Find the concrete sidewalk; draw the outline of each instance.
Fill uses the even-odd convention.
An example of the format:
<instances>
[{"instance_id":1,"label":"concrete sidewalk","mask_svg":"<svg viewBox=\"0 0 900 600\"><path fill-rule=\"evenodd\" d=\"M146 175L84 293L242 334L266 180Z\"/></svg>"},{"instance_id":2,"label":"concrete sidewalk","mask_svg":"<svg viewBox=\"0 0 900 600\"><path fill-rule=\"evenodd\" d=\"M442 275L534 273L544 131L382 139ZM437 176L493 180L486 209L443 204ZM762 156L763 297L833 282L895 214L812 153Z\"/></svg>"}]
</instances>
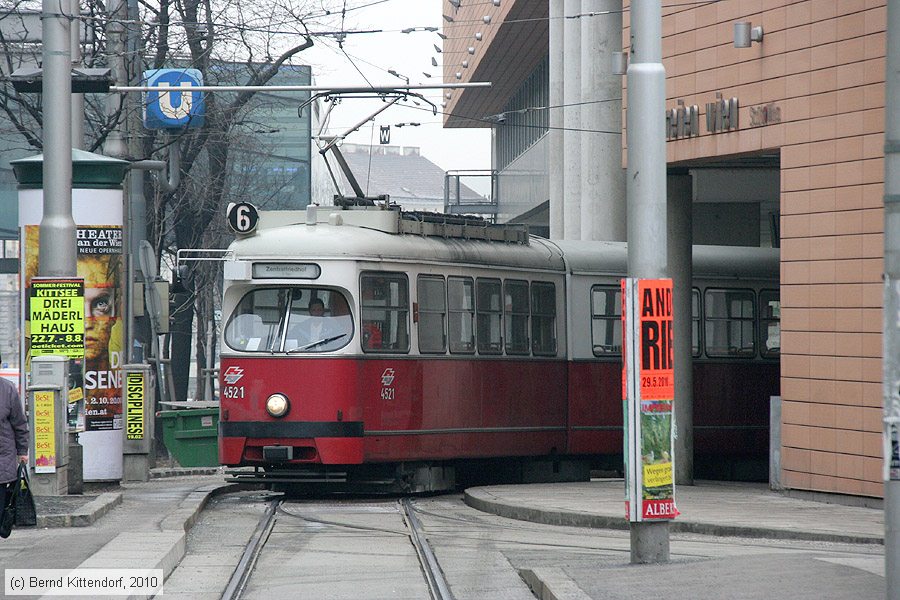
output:
<instances>
[{"instance_id":1,"label":"concrete sidewalk","mask_svg":"<svg viewBox=\"0 0 900 600\"><path fill-rule=\"evenodd\" d=\"M41 527L16 529L0 546L0 564L5 568L161 568L167 578L185 554L186 535L209 500L215 495L236 490L239 486L225 483L221 471L204 474L174 471L145 483L127 483L84 500L71 511L46 516ZM676 489L676 503L681 514L671 523L671 531L710 535L822 541L840 543L883 544L883 510L796 499L769 490L765 485L717 482L701 482L694 486L681 486ZM574 483L510 485L469 488L464 495L466 503L479 510L507 517L556 525L627 530L628 524L624 517L624 485L621 479L599 479L588 482ZM556 582L552 587L553 572L534 575L546 588L565 589L577 580L584 590L597 586L586 577ZM773 567L767 563L761 571ZM693 589L684 581L685 589Z\"/></svg>"},{"instance_id":2,"label":"concrete sidewalk","mask_svg":"<svg viewBox=\"0 0 900 600\"><path fill-rule=\"evenodd\" d=\"M676 505L681 514L670 523L670 531L695 533L717 536L736 536L823 541L831 542L884 544L884 510L792 498L771 490L764 484L721 482L699 482L693 486L678 486L675 493ZM624 483L621 479L598 479L588 482L547 484L506 485L471 488L465 491L465 502L476 509L511 518L549 524L599 528L628 529L629 525L625 518Z\"/></svg>"},{"instance_id":3,"label":"concrete sidewalk","mask_svg":"<svg viewBox=\"0 0 900 600\"><path fill-rule=\"evenodd\" d=\"M190 471L166 473L167 478L154 478L144 483L125 483L94 496L74 497L38 498L39 526L14 529L11 536L0 543L0 564L5 569L25 569L126 568L161 569L167 577L184 555L186 535L211 497L236 489L236 485L225 483L221 472L212 469L211 474L194 474ZM50 502L55 504L56 514L41 514L42 506Z\"/></svg>"}]
</instances>

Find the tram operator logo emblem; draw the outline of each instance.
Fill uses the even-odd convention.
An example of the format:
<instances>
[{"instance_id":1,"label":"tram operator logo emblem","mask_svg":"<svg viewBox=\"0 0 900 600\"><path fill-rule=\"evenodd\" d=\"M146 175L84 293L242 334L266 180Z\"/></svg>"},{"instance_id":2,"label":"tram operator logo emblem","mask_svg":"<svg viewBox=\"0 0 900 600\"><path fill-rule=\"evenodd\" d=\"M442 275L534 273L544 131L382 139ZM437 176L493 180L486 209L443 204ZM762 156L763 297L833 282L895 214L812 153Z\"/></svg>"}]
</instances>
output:
<instances>
[{"instance_id":1,"label":"tram operator logo emblem","mask_svg":"<svg viewBox=\"0 0 900 600\"><path fill-rule=\"evenodd\" d=\"M382 383L385 388L391 386L395 379L395 372L393 368L386 368L383 373L381 377Z\"/></svg>"},{"instance_id":2,"label":"tram operator logo emblem","mask_svg":"<svg viewBox=\"0 0 900 600\"><path fill-rule=\"evenodd\" d=\"M244 371L242 368L235 366L230 366L225 372L223 378L226 384L231 385L235 384L243 377Z\"/></svg>"}]
</instances>

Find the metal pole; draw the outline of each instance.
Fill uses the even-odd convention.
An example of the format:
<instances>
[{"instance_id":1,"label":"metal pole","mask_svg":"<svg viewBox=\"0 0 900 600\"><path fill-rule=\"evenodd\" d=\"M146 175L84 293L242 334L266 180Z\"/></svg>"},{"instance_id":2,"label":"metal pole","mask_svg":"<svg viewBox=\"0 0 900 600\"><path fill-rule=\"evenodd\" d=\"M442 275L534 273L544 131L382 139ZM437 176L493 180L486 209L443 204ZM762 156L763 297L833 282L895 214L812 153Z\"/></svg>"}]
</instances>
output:
<instances>
[{"instance_id":1,"label":"metal pole","mask_svg":"<svg viewBox=\"0 0 900 600\"><path fill-rule=\"evenodd\" d=\"M125 54L124 23L127 19L126 4L121 0L110 0L107 4L109 19L107 25L107 52L114 82L118 84L127 82L127 73L124 60ZM127 149L123 130L124 116L120 114L115 126L110 132L104 144L104 153L109 156L123 158L127 157ZM114 116L125 107L125 97L110 92L106 99L106 111L109 118Z\"/></svg>"},{"instance_id":2,"label":"metal pole","mask_svg":"<svg viewBox=\"0 0 900 600\"><path fill-rule=\"evenodd\" d=\"M563 122L564 158L563 162L564 192L563 225L564 239L577 240L581 238L581 159L580 161L582 135L581 110L581 79L582 75L581 54L581 24L577 18L566 18L564 26L563 73ZM565 0L564 9L566 17L572 17L582 12L582 0Z\"/></svg>"},{"instance_id":3,"label":"metal pole","mask_svg":"<svg viewBox=\"0 0 900 600\"><path fill-rule=\"evenodd\" d=\"M665 121L665 71L661 61L661 37L662 21L660 0L643 0L631 4L631 59L627 70L628 98L627 131L627 185L628 275L635 278L666 278L667 254L666 157L664 131ZM631 563L667 562L669 557L669 521L631 522Z\"/></svg>"},{"instance_id":4,"label":"metal pole","mask_svg":"<svg viewBox=\"0 0 900 600\"><path fill-rule=\"evenodd\" d=\"M549 112L548 151L549 205L550 238L555 239L564 239L564 142L563 138L564 112L562 106L564 102L563 88L564 82L564 57L563 53L564 41L564 0L549 0L549 100L550 108Z\"/></svg>"},{"instance_id":5,"label":"metal pole","mask_svg":"<svg viewBox=\"0 0 900 600\"><path fill-rule=\"evenodd\" d=\"M84 94L71 94L71 115L72 147L78 149L84 149ZM69 10L73 17L70 35L70 43L71 61L73 66L80 65L82 60L80 40L81 29L80 10L80 0L70 0Z\"/></svg>"},{"instance_id":6,"label":"metal pole","mask_svg":"<svg viewBox=\"0 0 900 600\"><path fill-rule=\"evenodd\" d=\"M885 493L885 563L886 597L892 600L900 600L900 105L896 101L900 96L900 0L888 0L887 9L885 132L884 221L884 314L883 358Z\"/></svg>"},{"instance_id":7,"label":"metal pole","mask_svg":"<svg viewBox=\"0 0 900 600\"><path fill-rule=\"evenodd\" d=\"M42 220L40 224L39 261L39 275L52 277L76 275L76 230L72 212L71 66L70 51L70 27L68 15L60 13L62 4L53 0L42 0L43 77L42 81L44 148L43 169L44 191Z\"/></svg>"},{"instance_id":8,"label":"metal pole","mask_svg":"<svg viewBox=\"0 0 900 600\"><path fill-rule=\"evenodd\" d=\"M138 257L141 240L147 239L146 211L146 201L144 196L145 170L133 164L129 173L126 200L126 213L128 221L128 228L126 235L129 258L126 262L126 283L129 288L126 298L126 355L130 363L143 362L146 355L141 344L139 353L135 345L137 338L144 344L148 341L148 325L134 316L136 282L148 283L139 274L133 257ZM127 0L125 8L128 16L129 25L124 34L124 41L129 53L129 67L124 70L132 76L128 82L131 86L141 82L141 61L139 51L140 43L139 12L136 0ZM126 142L132 157L138 157L143 154L141 130L140 113L133 94L122 98L128 113L123 121Z\"/></svg>"}]
</instances>

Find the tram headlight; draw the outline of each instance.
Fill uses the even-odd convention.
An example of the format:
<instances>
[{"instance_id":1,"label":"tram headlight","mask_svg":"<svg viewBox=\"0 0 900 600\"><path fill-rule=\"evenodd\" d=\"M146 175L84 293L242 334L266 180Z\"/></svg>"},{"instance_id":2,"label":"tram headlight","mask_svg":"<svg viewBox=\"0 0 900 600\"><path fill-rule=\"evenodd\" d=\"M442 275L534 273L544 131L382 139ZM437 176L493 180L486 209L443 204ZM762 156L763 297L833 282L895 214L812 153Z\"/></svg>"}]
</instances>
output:
<instances>
[{"instance_id":1,"label":"tram headlight","mask_svg":"<svg viewBox=\"0 0 900 600\"><path fill-rule=\"evenodd\" d=\"M287 397L280 393L274 393L266 401L266 411L272 416L278 418L284 417L289 411L290 407L290 403Z\"/></svg>"}]
</instances>

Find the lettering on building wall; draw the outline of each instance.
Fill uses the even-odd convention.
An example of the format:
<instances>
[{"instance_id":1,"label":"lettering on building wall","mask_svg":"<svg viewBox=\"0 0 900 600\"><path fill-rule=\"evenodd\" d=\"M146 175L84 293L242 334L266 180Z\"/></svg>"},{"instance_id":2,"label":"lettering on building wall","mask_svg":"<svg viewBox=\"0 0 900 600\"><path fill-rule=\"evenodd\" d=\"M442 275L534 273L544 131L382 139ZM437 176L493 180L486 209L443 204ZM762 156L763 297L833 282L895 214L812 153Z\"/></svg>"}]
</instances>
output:
<instances>
[{"instance_id":1,"label":"lettering on building wall","mask_svg":"<svg viewBox=\"0 0 900 600\"><path fill-rule=\"evenodd\" d=\"M666 111L666 139L673 139L688 138L699 135L699 105L686 106L682 100L677 100L678 105L677 108L673 108Z\"/></svg>"},{"instance_id":2,"label":"lettering on building wall","mask_svg":"<svg viewBox=\"0 0 900 600\"><path fill-rule=\"evenodd\" d=\"M750 107L749 111L751 127L756 127L779 123L781 122L781 110L780 106L774 103Z\"/></svg>"},{"instance_id":3,"label":"lettering on building wall","mask_svg":"<svg viewBox=\"0 0 900 600\"><path fill-rule=\"evenodd\" d=\"M721 92L716 92L717 101L706 104L706 115L707 131L713 133L737 130L739 126L739 102L737 98L733 97L727 100L723 98Z\"/></svg>"},{"instance_id":4,"label":"lettering on building wall","mask_svg":"<svg viewBox=\"0 0 900 600\"><path fill-rule=\"evenodd\" d=\"M716 92L716 101L705 104L706 132L712 134L739 130L739 99L734 97L725 100L721 92ZM666 109L666 119L665 123L667 140L675 140L695 137L700 135L700 109L698 105L686 106L683 100L677 100L678 107ZM751 127L781 122L780 109L775 103L758 107L751 107Z\"/></svg>"}]
</instances>

